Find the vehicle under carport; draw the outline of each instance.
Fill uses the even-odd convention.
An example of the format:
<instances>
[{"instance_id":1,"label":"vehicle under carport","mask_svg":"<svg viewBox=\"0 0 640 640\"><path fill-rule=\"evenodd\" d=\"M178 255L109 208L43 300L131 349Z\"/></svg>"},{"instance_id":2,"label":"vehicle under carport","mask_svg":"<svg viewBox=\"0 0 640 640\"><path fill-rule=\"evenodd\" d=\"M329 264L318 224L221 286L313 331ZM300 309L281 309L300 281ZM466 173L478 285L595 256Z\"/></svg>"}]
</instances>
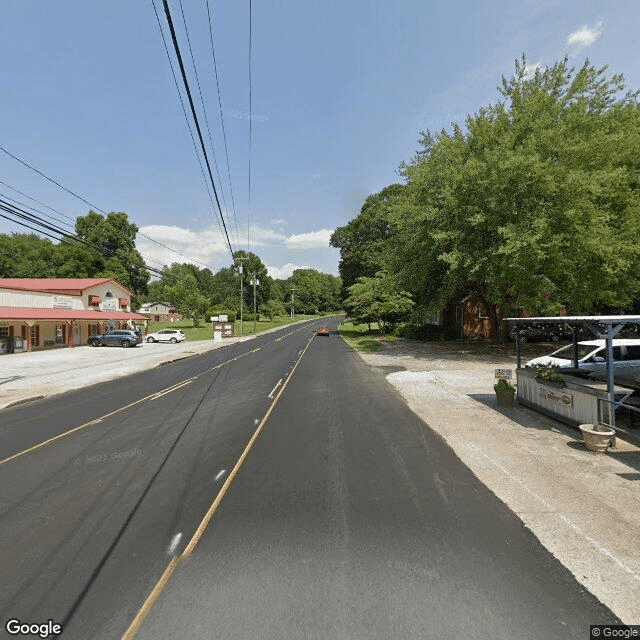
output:
<instances>
[{"instance_id":1,"label":"vehicle under carport","mask_svg":"<svg viewBox=\"0 0 640 640\"><path fill-rule=\"evenodd\" d=\"M538 326L542 324L563 325L571 332L573 348L572 368L558 370L564 385L553 388L547 382L536 380L535 371L522 367L522 353L520 341L516 340L517 370L517 396L520 403L574 426L586 423L604 423L618 433L640 444L640 436L626 428L616 425L616 408L622 408L632 416L640 413L639 405L635 407L633 398L640 400L640 381L628 379L615 381L613 363L613 339L626 327L637 327L640 323L640 316L611 315L607 316L570 316L515 318L506 318L516 336L521 328L528 326ZM578 359L579 332L582 327L588 329L594 337L605 341L607 355L606 362L606 382L592 380L585 371L579 368Z\"/></svg>"}]
</instances>

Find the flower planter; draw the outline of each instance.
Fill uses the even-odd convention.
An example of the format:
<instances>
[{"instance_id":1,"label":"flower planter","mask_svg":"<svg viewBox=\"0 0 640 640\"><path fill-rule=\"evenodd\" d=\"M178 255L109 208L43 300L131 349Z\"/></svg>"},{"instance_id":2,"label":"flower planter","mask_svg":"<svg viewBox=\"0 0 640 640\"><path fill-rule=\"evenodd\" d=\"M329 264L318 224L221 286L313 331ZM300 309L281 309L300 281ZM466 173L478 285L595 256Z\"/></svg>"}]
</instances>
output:
<instances>
[{"instance_id":1,"label":"flower planter","mask_svg":"<svg viewBox=\"0 0 640 640\"><path fill-rule=\"evenodd\" d=\"M495 390L498 405L503 406L513 406L513 402L515 390Z\"/></svg>"},{"instance_id":2,"label":"flower planter","mask_svg":"<svg viewBox=\"0 0 640 640\"><path fill-rule=\"evenodd\" d=\"M610 443L611 439L615 434L614 430L606 426L599 423L594 424L588 423L590 424L581 424L579 427L583 435L584 442L588 450L598 453L605 453Z\"/></svg>"},{"instance_id":3,"label":"flower planter","mask_svg":"<svg viewBox=\"0 0 640 640\"><path fill-rule=\"evenodd\" d=\"M537 379L538 383L544 386L548 386L549 387L558 389L566 387L565 386L565 382L563 381L553 381L541 379Z\"/></svg>"}]
</instances>

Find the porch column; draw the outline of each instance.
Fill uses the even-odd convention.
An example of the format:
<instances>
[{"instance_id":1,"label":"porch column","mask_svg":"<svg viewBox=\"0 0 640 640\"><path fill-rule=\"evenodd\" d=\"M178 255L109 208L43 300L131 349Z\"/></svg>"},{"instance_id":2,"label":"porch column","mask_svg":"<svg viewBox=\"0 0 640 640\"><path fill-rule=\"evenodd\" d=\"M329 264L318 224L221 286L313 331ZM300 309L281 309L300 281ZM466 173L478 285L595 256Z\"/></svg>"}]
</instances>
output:
<instances>
[{"instance_id":1,"label":"porch column","mask_svg":"<svg viewBox=\"0 0 640 640\"><path fill-rule=\"evenodd\" d=\"M67 337L67 347L69 348L73 348L74 344L73 343L73 321L68 321L64 324L66 324L66 329L68 334Z\"/></svg>"},{"instance_id":2,"label":"porch column","mask_svg":"<svg viewBox=\"0 0 640 640\"><path fill-rule=\"evenodd\" d=\"M25 321L23 324L23 331L24 333L23 338L25 339L27 346L27 352L31 352L32 350L31 331L31 327L33 324Z\"/></svg>"}]
</instances>

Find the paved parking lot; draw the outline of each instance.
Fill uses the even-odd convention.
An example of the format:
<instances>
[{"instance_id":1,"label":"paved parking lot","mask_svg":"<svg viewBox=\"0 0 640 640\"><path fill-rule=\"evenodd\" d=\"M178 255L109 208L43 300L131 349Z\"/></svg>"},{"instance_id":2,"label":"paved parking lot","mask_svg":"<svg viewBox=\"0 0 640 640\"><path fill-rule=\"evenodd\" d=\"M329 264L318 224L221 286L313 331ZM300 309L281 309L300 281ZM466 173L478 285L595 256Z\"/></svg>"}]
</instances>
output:
<instances>
[{"instance_id":1,"label":"paved parking lot","mask_svg":"<svg viewBox=\"0 0 640 640\"><path fill-rule=\"evenodd\" d=\"M120 347L93 347L85 346L27 353L8 354L0 356L0 409L27 400L56 394L142 371L178 359L193 356L215 348L219 348L252 338L248 337L226 338L221 344L208 340L178 343L143 343L134 348L125 349Z\"/></svg>"}]
</instances>

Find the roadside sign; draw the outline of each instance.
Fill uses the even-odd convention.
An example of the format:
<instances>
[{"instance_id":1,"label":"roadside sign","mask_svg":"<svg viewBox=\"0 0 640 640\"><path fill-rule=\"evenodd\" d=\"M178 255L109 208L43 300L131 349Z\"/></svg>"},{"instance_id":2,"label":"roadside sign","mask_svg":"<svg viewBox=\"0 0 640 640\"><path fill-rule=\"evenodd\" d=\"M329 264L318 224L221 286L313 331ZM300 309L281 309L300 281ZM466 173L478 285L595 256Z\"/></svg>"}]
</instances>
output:
<instances>
[{"instance_id":1,"label":"roadside sign","mask_svg":"<svg viewBox=\"0 0 640 640\"><path fill-rule=\"evenodd\" d=\"M509 380L512 378L512 370L508 369L495 369L494 371L494 375L496 379Z\"/></svg>"},{"instance_id":2,"label":"roadside sign","mask_svg":"<svg viewBox=\"0 0 640 640\"><path fill-rule=\"evenodd\" d=\"M214 343L221 343L222 341L222 332L220 331L214 331Z\"/></svg>"}]
</instances>

